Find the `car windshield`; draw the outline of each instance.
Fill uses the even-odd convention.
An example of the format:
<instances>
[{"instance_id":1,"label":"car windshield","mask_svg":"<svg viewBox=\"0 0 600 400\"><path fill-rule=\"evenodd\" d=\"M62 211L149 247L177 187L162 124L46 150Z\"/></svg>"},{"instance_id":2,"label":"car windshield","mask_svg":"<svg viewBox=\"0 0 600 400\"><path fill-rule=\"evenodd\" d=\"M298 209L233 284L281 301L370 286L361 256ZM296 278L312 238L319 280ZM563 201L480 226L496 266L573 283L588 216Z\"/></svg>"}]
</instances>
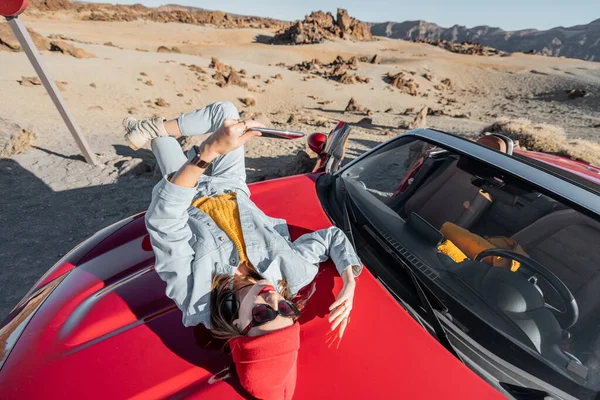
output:
<instances>
[{"instance_id":1,"label":"car windshield","mask_svg":"<svg viewBox=\"0 0 600 400\"><path fill-rule=\"evenodd\" d=\"M347 166L340 175L350 195L353 206L365 214L367 222L389 239L392 247L421 261L430 272L423 277L436 277L434 286L451 297L467 307L482 321L520 345L520 353L527 352L581 385L598 392L600 388L600 325L597 320L600 303L600 221L577 211L526 182L480 162L408 136L389 143ZM494 148L495 140L488 138L480 143ZM533 375L538 375L537 370L527 370Z\"/></svg>"}]
</instances>

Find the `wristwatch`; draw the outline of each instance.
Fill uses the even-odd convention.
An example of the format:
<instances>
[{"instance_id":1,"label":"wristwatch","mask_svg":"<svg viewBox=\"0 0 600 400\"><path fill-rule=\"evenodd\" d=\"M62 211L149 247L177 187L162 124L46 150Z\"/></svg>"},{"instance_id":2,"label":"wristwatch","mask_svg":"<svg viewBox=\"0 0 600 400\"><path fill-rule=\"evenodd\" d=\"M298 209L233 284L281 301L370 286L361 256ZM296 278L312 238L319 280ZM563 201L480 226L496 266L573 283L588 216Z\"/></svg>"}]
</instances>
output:
<instances>
[{"instance_id":1,"label":"wristwatch","mask_svg":"<svg viewBox=\"0 0 600 400\"><path fill-rule=\"evenodd\" d=\"M208 162L201 159L200 155L201 151L200 147L194 144L193 149L195 155L189 162L191 163L190 164L194 165L200 168L206 169L212 162L212 161Z\"/></svg>"}]
</instances>

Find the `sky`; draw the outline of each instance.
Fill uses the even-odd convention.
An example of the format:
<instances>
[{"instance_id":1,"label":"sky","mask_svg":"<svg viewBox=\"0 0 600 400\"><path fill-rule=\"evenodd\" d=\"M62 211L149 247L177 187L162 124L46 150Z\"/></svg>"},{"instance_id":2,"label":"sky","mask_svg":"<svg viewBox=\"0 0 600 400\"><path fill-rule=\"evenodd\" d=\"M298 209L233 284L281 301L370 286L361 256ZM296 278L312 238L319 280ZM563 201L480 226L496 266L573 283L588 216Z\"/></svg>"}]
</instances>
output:
<instances>
[{"instance_id":1,"label":"sky","mask_svg":"<svg viewBox=\"0 0 600 400\"><path fill-rule=\"evenodd\" d=\"M351 16L364 21L373 22L417 20L424 20L446 27L456 24L468 26L487 25L508 30L529 29L527 28L546 29L558 26L566 27L581 24L586 24L600 17L600 0L422 0L293 0L255 0L251 1L229 0L210 1L202 0L94 0L98 2L125 4L141 3L153 7L171 3L186 5L246 15L263 16L286 20L301 19L312 11L319 10L335 12L337 7L346 8Z\"/></svg>"}]
</instances>

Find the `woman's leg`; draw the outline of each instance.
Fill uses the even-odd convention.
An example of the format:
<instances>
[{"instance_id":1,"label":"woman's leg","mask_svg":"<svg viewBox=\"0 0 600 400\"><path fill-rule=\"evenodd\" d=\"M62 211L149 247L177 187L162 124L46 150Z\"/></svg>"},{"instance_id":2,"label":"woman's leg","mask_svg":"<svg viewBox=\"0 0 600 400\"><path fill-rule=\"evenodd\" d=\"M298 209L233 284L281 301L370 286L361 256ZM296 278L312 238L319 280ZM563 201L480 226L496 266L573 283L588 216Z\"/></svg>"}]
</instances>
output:
<instances>
[{"instance_id":1,"label":"woman's leg","mask_svg":"<svg viewBox=\"0 0 600 400\"><path fill-rule=\"evenodd\" d=\"M166 136L162 137L157 137L151 141L151 147L161 171L162 176L169 175L179 170L183 164L187 161L187 157L184 154L180 145L174 137Z\"/></svg>"},{"instance_id":2,"label":"woman's leg","mask_svg":"<svg viewBox=\"0 0 600 400\"><path fill-rule=\"evenodd\" d=\"M178 132L184 136L197 136L216 131L223 123L224 119L239 119L239 114L235 106L230 102L216 102L195 111L181 115L176 119L177 123L177 128L171 126L175 120L166 122L165 125L168 124L174 133Z\"/></svg>"},{"instance_id":3,"label":"woman's leg","mask_svg":"<svg viewBox=\"0 0 600 400\"><path fill-rule=\"evenodd\" d=\"M179 128L179 124L177 119L172 119L174 120L164 121L164 127L166 132L171 136L175 138L178 138L182 136L182 132Z\"/></svg>"},{"instance_id":4,"label":"woman's leg","mask_svg":"<svg viewBox=\"0 0 600 400\"><path fill-rule=\"evenodd\" d=\"M215 131L220 128L225 119L230 119L239 120L239 113L235 106L230 102L216 102L193 112L183 114L175 120L165 122L165 128L170 135L196 136ZM245 182L246 177L244 153L244 147L242 146L237 149L222 156L216 158L213 162L207 174L214 177L219 177L239 179Z\"/></svg>"},{"instance_id":5,"label":"woman's leg","mask_svg":"<svg viewBox=\"0 0 600 400\"><path fill-rule=\"evenodd\" d=\"M177 171L188 160L175 139L181 136L196 136L216 131L223 123L224 119L239 119L239 114L232 102L217 102L192 112L183 114L176 119L163 122L164 130L168 136L161 136L152 140L151 146L163 175ZM214 160L207 174L214 176L239 179L245 182L246 175L245 171L244 150L243 146Z\"/></svg>"}]
</instances>

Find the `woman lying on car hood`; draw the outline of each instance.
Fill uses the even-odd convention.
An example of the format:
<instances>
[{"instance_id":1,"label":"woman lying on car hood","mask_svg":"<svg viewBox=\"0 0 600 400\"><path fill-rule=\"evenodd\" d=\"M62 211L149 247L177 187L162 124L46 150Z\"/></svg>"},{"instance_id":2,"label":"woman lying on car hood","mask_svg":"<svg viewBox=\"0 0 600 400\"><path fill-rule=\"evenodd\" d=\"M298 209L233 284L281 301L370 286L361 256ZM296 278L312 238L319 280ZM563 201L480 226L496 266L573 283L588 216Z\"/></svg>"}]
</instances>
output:
<instances>
[{"instance_id":1,"label":"woman lying on car hood","mask_svg":"<svg viewBox=\"0 0 600 400\"><path fill-rule=\"evenodd\" d=\"M182 311L184 326L205 325L217 337L228 340L241 384L254 396L263 399L291 399L295 387L299 341L299 324L295 322L301 314L292 300L299 290L311 283L318 271L318 264L331 257L344 282L343 288L330 308L331 330L337 330L341 339L348 322L354 294L355 278L361 271L362 264L343 232L333 227L306 234L291 242L285 220L268 217L250 199L250 193L245 181L244 144L261 133L251 129L264 126L254 120L240 121L238 112L231 102L218 102L169 121L159 118L139 120L130 117L124 121L125 137L131 147L137 150L149 140L164 178L153 189L151 202L145 218L155 256L155 270L166 283L166 293ZM186 158L176 137L202 135L213 132L196 150L196 155L191 159Z\"/></svg>"}]
</instances>

